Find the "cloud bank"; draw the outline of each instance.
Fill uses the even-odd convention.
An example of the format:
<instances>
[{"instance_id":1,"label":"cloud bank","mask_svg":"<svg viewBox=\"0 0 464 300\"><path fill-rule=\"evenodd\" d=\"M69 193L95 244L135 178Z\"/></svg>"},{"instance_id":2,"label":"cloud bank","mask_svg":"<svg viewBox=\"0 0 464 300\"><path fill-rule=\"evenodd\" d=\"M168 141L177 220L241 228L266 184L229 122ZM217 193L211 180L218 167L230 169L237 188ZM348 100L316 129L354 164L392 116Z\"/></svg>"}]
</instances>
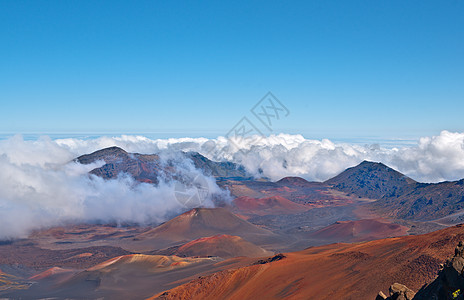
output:
<instances>
[{"instance_id":1,"label":"cloud bank","mask_svg":"<svg viewBox=\"0 0 464 300\"><path fill-rule=\"evenodd\" d=\"M165 221L175 215L189 209L188 205L177 200L175 193L179 188L179 182L161 180L158 185L136 182L129 175L122 175L113 180L106 180L87 173L93 169L102 166L103 161L84 166L72 160L79 154L86 153L96 144L98 149L107 142L105 138L89 142L86 148L65 146L44 136L36 141L25 141L18 136L0 143L0 239L26 237L32 230L69 223L87 222L156 224ZM208 186L209 195L202 199L202 206L213 207L211 196L227 196L216 184L214 180L193 167L191 161L179 161L179 155L165 153L159 157L169 158L171 162L175 162L178 170L185 177L201 177L203 184ZM191 193L196 190L190 185L181 184L185 193Z\"/></svg>"},{"instance_id":2,"label":"cloud bank","mask_svg":"<svg viewBox=\"0 0 464 300\"><path fill-rule=\"evenodd\" d=\"M161 148L197 151L213 160L226 161L232 161L244 165L251 174L268 177L273 180L278 180L286 176L300 176L308 180L323 181L335 176L347 168L354 166L365 160L381 162L421 182L438 182L448 180L456 180L464 178L464 133L455 133L443 131L437 136L420 138L414 146L383 147L377 144L363 146L344 143L335 143L327 139L319 140L306 139L300 135L279 134L259 139L249 138L249 142L243 142L239 144L244 146L239 149L232 143L224 138L209 140L200 139L196 140L187 139L174 141L155 141L156 146Z\"/></svg>"},{"instance_id":3,"label":"cloud bank","mask_svg":"<svg viewBox=\"0 0 464 300\"><path fill-rule=\"evenodd\" d=\"M213 139L200 138L150 139L140 136L103 137L91 140L63 139L54 141L57 147L64 149L77 155L94 151L106 147L116 145L130 152L151 153L162 151L174 152L179 151L195 151L215 161L230 161L244 165L249 172L256 176L264 176L274 180L287 176L300 176L309 180L324 181L338 174L347 168L354 166L365 160L381 162L421 182L436 182L448 180L456 180L464 178L464 133L455 133L443 130L438 136L420 138L415 145L391 147L391 140L388 148L377 144L363 146L354 144L342 143L335 143L327 139L317 140L306 139L300 135L280 134L262 138L251 137L239 143L235 143L224 137Z\"/></svg>"},{"instance_id":4,"label":"cloud bank","mask_svg":"<svg viewBox=\"0 0 464 300\"><path fill-rule=\"evenodd\" d=\"M20 135L0 142L0 239L25 236L33 230L70 222L134 222L142 224L162 222L187 208L175 199L176 183L161 180L159 185L139 184L127 176L120 176L117 180L106 180L93 176L89 176L88 172L100 164L82 165L72 161L75 157L107 147L118 146L129 152L148 153L159 153L161 157L171 158L181 151L196 151L213 160L235 162L243 165L251 175L268 177L274 181L286 176L300 176L309 180L323 181L364 160L383 162L418 181L434 182L464 178L464 133L442 132L437 136L421 138L414 146L387 148L376 145L361 146L344 143L335 143L329 140L309 140L300 135L280 134L258 139L251 137L239 146L222 136L215 139L197 138L165 139L151 139L141 136L102 137L94 139L63 139L53 140L47 137L42 137L34 141L24 141ZM181 161L177 158L178 166L193 178L201 177L213 194L223 195L212 178L204 176L200 171L195 169L190 161ZM209 197L203 204L207 206L213 206Z\"/></svg>"}]
</instances>

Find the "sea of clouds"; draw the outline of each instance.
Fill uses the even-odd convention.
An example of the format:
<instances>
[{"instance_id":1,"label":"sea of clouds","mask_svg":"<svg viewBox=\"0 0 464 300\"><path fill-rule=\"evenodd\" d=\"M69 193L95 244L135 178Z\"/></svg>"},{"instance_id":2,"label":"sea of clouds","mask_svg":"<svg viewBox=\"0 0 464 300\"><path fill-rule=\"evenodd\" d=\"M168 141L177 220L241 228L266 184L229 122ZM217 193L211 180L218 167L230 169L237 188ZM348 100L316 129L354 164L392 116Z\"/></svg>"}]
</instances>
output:
<instances>
[{"instance_id":1,"label":"sea of clouds","mask_svg":"<svg viewBox=\"0 0 464 300\"><path fill-rule=\"evenodd\" d=\"M162 157L168 157L184 151L196 151L215 161L229 161L242 164L251 175L278 180L286 176L300 176L308 180L323 181L365 160L381 162L419 181L434 182L464 178L464 133L455 133L444 131L438 136L420 138L414 146L390 147L386 148L376 144L363 146L345 143L335 143L329 140L311 140L299 135L278 134L267 137L250 137L239 143L221 136L215 139L197 138L151 139L141 136L104 137L89 139L68 138L54 140L46 136L33 140L24 140L20 135L0 141L0 239L24 237L33 230L70 222L109 222L149 224L162 222L189 208L175 199L176 182L162 180L156 185L135 183L131 177L122 175L117 179L107 181L87 173L94 168L102 165L103 161L90 165L82 165L72 160L81 155L112 146L118 146L129 152L148 153L163 153ZM227 197L227 193L222 192L212 178L204 175L189 162L179 164L189 172L203 177L203 182L207 182L211 193L202 205L213 206L210 196Z\"/></svg>"}]
</instances>

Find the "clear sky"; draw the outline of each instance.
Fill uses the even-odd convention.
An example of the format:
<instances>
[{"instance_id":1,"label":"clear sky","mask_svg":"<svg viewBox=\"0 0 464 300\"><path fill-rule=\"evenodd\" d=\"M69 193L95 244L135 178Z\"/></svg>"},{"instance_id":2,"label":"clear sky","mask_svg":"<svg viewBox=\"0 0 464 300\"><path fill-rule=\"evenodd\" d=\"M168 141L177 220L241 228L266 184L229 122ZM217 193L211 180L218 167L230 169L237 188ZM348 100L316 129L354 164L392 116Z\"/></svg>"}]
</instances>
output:
<instances>
[{"instance_id":1,"label":"clear sky","mask_svg":"<svg viewBox=\"0 0 464 300\"><path fill-rule=\"evenodd\" d=\"M275 125L274 132L301 133L307 137L405 137L438 134L441 130L464 131L464 1L206 1L10 1L0 0L0 133L158 133L192 136L213 136L225 134L241 117L250 115L249 109L268 91L272 91L290 111L289 116Z\"/></svg>"}]
</instances>

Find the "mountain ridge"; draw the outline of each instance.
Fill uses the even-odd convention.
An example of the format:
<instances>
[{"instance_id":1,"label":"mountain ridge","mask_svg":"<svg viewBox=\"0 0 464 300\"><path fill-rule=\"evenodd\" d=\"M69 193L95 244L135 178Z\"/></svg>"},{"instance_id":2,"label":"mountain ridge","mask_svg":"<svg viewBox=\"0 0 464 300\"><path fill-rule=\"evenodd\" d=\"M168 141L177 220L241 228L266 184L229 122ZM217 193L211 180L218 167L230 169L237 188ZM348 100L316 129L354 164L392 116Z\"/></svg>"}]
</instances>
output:
<instances>
[{"instance_id":1,"label":"mountain ridge","mask_svg":"<svg viewBox=\"0 0 464 300\"><path fill-rule=\"evenodd\" d=\"M372 199L377 201L366 206L385 216L398 219L422 221L428 221L447 217L456 214L456 218L446 220L451 225L464 221L464 180L452 182L444 182L433 184L417 182L409 177L380 162L364 161L359 164L347 169L336 176L324 182L310 182L300 177L285 177L274 183L276 192L280 189L280 194L274 194L283 197L285 190L294 196L291 200L299 204L305 204L301 199L305 198L313 202L311 193L319 193L317 197L321 199L327 199L327 192L322 193L317 192L327 188L362 198ZM89 172L106 179L114 178L121 173L128 173L138 181L157 184L159 176L168 177L175 172L174 167L168 164L161 164L159 155L153 154L147 154L129 153L118 147L110 147L77 157L76 161L86 164L102 160L106 161L104 165ZM255 182L246 172L242 166L229 162L215 162L195 152L181 153L187 158L192 160L195 167L201 169L204 173L215 177L222 186L227 186L228 182L236 181ZM265 198L270 196L255 190L263 184L256 182L256 187L252 198ZM305 189L306 196L291 192L291 188ZM324 201L315 205L318 206L324 205Z\"/></svg>"},{"instance_id":2,"label":"mountain ridge","mask_svg":"<svg viewBox=\"0 0 464 300\"><path fill-rule=\"evenodd\" d=\"M130 174L135 180L154 184L158 183L160 175L166 178L171 178L176 171L172 161L167 160L164 164L158 154L150 154L130 153L117 146L113 146L77 157L75 161L82 164L88 164L100 161L105 161L104 165L90 171L90 174L96 175L105 179L114 179L122 173ZM249 179L250 177L243 166L230 162L215 162L196 152L178 152L184 157L191 160L195 168L202 170L208 176L212 176L218 179L226 179L230 177L238 179Z\"/></svg>"},{"instance_id":3,"label":"mountain ridge","mask_svg":"<svg viewBox=\"0 0 464 300\"><path fill-rule=\"evenodd\" d=\"M402 193L417 182L403 174L389 167L382 163L368 161L364 161L356 166L347 169L338 175L324 182L325 183L332 186L337 189L348 193L352 193L362 197L374 199L379 199L387 195L392 196Z\"/></svg>"}]
</instances>

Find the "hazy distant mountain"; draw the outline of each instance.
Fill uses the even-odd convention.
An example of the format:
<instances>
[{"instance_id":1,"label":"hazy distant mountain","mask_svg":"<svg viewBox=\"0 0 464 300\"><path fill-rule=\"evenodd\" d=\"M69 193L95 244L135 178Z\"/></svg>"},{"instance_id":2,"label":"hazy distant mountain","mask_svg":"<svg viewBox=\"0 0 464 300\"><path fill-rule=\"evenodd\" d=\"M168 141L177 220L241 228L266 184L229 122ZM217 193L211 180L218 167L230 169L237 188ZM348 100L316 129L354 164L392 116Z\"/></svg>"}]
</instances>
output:
<instances>
[{"instance_id":1,"label":"hazy distant mountain","mask_svg":"<svg viewBox=\"0 0 464 300\"><path fill-rule=\"evenodd\" d=\"M347 170L323 183L312 183L298 177L286 177L275 183L277 188L284 186L302 188L310 199L311 187L315 188L316 196L320 198L319 190L330 188L360 197L380 200L371 206L392 217L401 219L430 220L444 217L457 213L464 208L464 181L429 184L419 183L399 172L381 163L364 161L360 164ZM168 163L162 164L158 155L154 154L148 154L129 153L118 147L111 147L86 155L80 156L76 160L83 164L87 164L102 160L106 163L101 167L94 169L90 173L106 179L115 178L121 173L128 173L140 182L157 183L159 176L171 177L175 172L175 166ZM252 180L242 166L229 162L215 162L195 152L182 153L186 158L191 159L195 167L201 169L205 174L214 176L219 180ZM256 184L256 193L262 191L262 185ZM458 220L464 218L464 212L463 216L457 215ZM254 188L253 184L248 186ZM253 202L248 204L253 206Z\"/></svg>"},{"instance_id":2,"label":"hazy distant mountain","mask_svg":"<svg viewBox=\"0 0 464 300\"><path fill-rule=\"evenodd\" d=\"M158 177L166 172L166 167L161 167L160 159L158 155L131 154L120 148L116 147L110 147L85 155L79 157L75 160L82 164L88 164L100 161L104 161L104 165L91 171L90 173L101 177L105 179L111 179L115 178L122 173L130 174L135 179L142 182L154 183L158 183Z\"/></svg>"},{"instance_id":3,"label":"hazy distant mountain","mask_svg":"<svg viewBox=\"0 0 464 300\"><path fill-rule=\"evenodd\" d=\"M101 177L105 179L110 179L115 178L122 173L130 174L135 179L142 182L157 183L159 176L164 176L170 178L176 171L175 165L168 161L163 164L157 154L149 154L129 153L118 147L110 147L85 155L79 157L75 160L82 164L88 164L100 161L105 161L104 165L91 171L90 173ZM202 170L206 175L210 175L221 179L231 177L240 179L249 178L245 170L242 166L229 162L216 162L212 161L198 153L192 152L187 153L179 152L187 159L191 159L195 167Z\"/></svg>"},{"instance_id":4,"label":"hazy distant mountain","mask_svg":"<svg viewBox=\"0 0 464 300\"><path fill-rule=\"evenodd\" d=\"M310 199L314 196L317 200L330 195L330 190L336 190L362 198L379 199L372 206L383 214L400 219L423 220L432 220L456 214L454 220L444 220L452 224L464 219L464 213L460 213L464 206L464 180L434 184L419 183L399 172L381 163L365 161L322 183L309 182L299 177L286 177L275 183L266 183L254 182L247 174L242 166L229 162L215 162L197 153L190 152L181 154L192 161L196 168L202 169L205 174L214 176L219 180L247 181L248 195L252 190L256 194L262 194L263 188L271 190L262 196L291 196L287 199L301 204L302 199ZM159 176L172 177L176 173L175 165L169 162L162 164L158 155L154 154L148 154L128 153L119 147L111 147L86 155L80 156L76 160L84 165L101 160L105 162L103 166L89 172L106 179L115 178L121 173L128 173L140 182L157 183ZM236 186L228 186L234 195L238 190ZM259 207L258 203L254 204L248 200L247 205L251 207ZM304 191L304 196L298 194L298 190ZM328 191L321 194L323 190Z\"/></svg>"},{"instance_id":5,"label":"hazy distant mountain","mask_svg":"<svg viewBox=\"0 0 464 300\"><path fill-rule=\"evenodd\" d=\"M215 177L219 179L225 179L229 178L238 180L249 179L253 179L246 171L244 167L238 164L230 162L218 162L212 161L200 154L195 152L189 152L185 155L192 160L196 168L200 169L204 171L206 175L210 175Z\"/></svg>"}]
</instances>

